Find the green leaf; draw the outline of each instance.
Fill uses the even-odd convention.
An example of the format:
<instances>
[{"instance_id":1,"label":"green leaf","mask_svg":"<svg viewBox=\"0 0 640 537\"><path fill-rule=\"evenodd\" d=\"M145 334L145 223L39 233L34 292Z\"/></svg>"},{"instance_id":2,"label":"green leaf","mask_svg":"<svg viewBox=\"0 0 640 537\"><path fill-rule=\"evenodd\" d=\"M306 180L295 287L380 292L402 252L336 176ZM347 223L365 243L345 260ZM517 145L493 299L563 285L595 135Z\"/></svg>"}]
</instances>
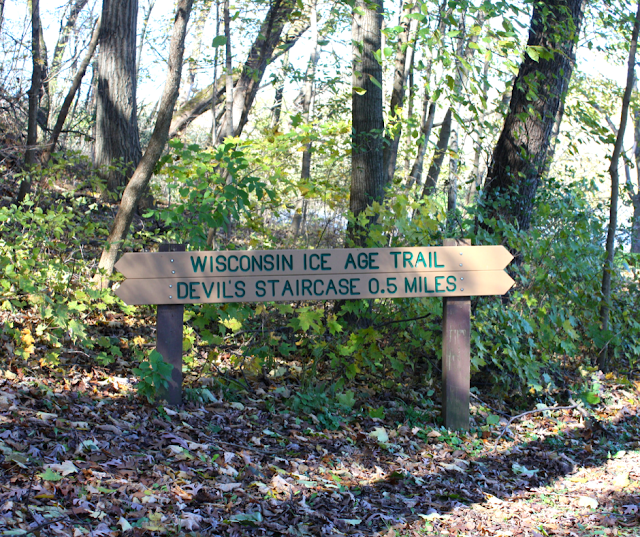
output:
<instances>
[{"instance_id":1,"label":"green leaf","mask_svg":"<svg viewBox=\"0 0 640 537\"><path fill-rule=\"evenodd\" d=\"M371 418L375 418L384 419L385 415L384 407L382 406L381 406L377 409L373 410L373 409L369 411L369 415Z\"/></svg>"},{"instance_id":2,"label":"green leaf","mask_svg":"<svg viewBox=\"0 0 640 537\"><path fill-rule=\"evenodd\" d=\"M367 92L366 91L365 89L360 87L354 86L353 89L353 91L359 95L363 95Z\"/></svg>"},{"instance_id":3,"label":"green leaf","mask_svg":"<svg viewBox=\"0 0 640 537\"><path fill-rule=\"evenodd\" d=\"M500 417L494 414L491 414L487 416L486 421L487 425L492 426L499 424L500 420Z\"/></svg>"},{"instance_id":4,"label":"green leaf","mask_svg":"<svg viewBox=\"0 0 640 537\"><path fill-rule=\"evenodd\" d=\"M349 408L353 408L355 404L355 399L354 395L355 395L353 391L349 390L349 391L337 395L336 398L340 404Z\"/></svg>"},{"instance_id":5,"label":"green leaf","mask_svg":"<svg viewBox=\"0 0 640 537\"><path fill-rule=\"evenodd\" d=\"M62 480L63 476L54 471L49 468L47 468L44 472L37 474L41 478L46 481L56 482Z\"/></svg>"}]
</instances>

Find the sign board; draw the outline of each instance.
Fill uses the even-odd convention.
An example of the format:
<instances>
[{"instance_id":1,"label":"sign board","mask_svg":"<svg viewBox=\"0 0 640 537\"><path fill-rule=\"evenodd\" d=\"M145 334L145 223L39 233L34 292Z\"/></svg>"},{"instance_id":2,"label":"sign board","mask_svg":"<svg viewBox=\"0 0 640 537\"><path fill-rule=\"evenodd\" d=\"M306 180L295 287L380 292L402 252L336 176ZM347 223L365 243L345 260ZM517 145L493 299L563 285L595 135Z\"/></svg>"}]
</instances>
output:
<instances>
[{"instance_id":1,"label":"sign board","mask_svg":"<svg viewBox=\"0 0 640 537\"><path fill-rule=\"evenodd\" d=\"M129 253L124 255L114 267L128 278L115 292L126 304L169 304L352 299L421 297L452 297L502 295L515 283L503 270L513 258L503 246L457 246L453 247L427 247L314 250L229 251L215 252Z\"/></svg>"}]
</instances>

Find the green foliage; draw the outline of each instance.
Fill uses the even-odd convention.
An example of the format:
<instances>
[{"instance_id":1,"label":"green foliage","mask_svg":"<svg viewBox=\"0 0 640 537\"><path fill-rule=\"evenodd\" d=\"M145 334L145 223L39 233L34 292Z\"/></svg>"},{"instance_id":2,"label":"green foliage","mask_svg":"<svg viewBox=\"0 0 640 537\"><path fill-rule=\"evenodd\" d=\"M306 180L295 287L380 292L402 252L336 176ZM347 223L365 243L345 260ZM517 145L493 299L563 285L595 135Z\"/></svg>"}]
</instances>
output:
<instances>
[{"instance_id":1,"label":"green foliage","mask_svg":"<svg viewBox=\"0 0 640 537\"><path fill-rule=\"evenodd\" d=\"M205 249L207 245L207 234L210 229L221 229L227 231L232 222L244 218L249 226L260 228L259 221L252 212L256 205L268 204L276 198L276 193L266 182L253 175L248 173L249 163L243 150L230 142L220 146L214 150L203 150L197 144L187 145L177 140L170 141L171 151L160 160L157 169L157 173L170 191L171 203L168 207L149 212L148 216L155 215L172 230L171 237L178 242L186 242L194 249Z\"/></svg>"},{"instance_id":2,"label":"green foliage","mask_svg":"<svg viewBox=\"0 0 640 537\"><path fill-rule=\"evenodd\" d=\"M146 398L149 403L151 403L168 388L173 366L167 363L159 352L154 349L149 354L144 361L140 363L139 367L133 369L134 374L138 377L137 392L142 396Z\"/></svg>"},{"instance_id":3,"label":"green foliage","mask_svg":"<svg viewBox=\"0 0 640 537\"><path fill-rule=\"evenodd\" d=\"M18 358L29 359L35 352L36 346L44 346L47 350L43 363L57 366L62 350L72 345L92 354L98 349L97 358L101 364L106 365L122 355L117 341L102 337L95 338L88 329L87 318L91 315L102 315L108 311L119 310L131 313L134 309L126 306L113 295L111 289L95 289L90 280L92 273L84 258L87 238L107 234L100 224L98 204L90 198L70 195L53 198L41 197L27 200L19 207L14 205L0 207L0 224L2 231L0 238L0 310L14 314L32 312L33 323L25 326L15 324L14 315L2 326L2 332L12 339L11 349Z\"/></svg>"},{"instance_id":4,"label":"green foliage","mask_svg":"<svg viewBox=\"0 0 640 537\"><path fill-rule=\"evenodd\" d=\"M512 263L510 270L518 283L506 303L498 297L476 299L472 332L472 366L475 372L483 368L491 373L496 386L516 386L524 384L534 393L553 387L553 373L567 360L583 356L595 359L605 345L609 345L617 359L633 360L640 331L635 313L638 308L638 286L629 285L629 276L622 273L624 267L619 254L613 288L613 305L609 330L601 331L599 312L602 299L600 286L604 255L604 210L589 196L598 186L587 181L578 181L565 185L551 178L545 188L539 192L532 227L526 235L497 222L491 223L499 233L491 236L481 230L475 241L485 244L502 239L511 251L520 252L520 263Z\"/></svg>"},{"instance_id":5,"label":"green foliage","mask_svg":"<svg viewBox=\"0 0 640 537\"><path fill-rule=\"evenodd\" d=\"M289 401L290 408L296 413L315 417L315 421L323 427L332 430L338 429L341 423L350 420L353 409L356 403L354 391L340 392L341 384L328 386L324 383L319 383L296 393Z\"/></svg>"}]
</instances>

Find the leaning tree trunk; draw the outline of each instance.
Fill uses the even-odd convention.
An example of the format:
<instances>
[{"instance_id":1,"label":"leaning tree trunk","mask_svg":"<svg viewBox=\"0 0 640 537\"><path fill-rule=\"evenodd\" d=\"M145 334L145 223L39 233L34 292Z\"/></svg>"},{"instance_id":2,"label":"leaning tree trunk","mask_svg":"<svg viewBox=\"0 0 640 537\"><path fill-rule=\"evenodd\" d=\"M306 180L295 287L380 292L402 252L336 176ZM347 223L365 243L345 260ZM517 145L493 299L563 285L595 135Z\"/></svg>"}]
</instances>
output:
<instances>
[{"instance_id":1,"label":"leaning tree trunk","mask_svg":"<svg viewBox=\"0 0 640 537\"><path fill-rule=\"evenodd\" d=\"M112 273L118 252L127 236L136 208L150 181L154 168L164 149L167 139L173 113L179 90L184 51L184 44L187 25L192 6L193 0L179 0L170 44L168 64L168 73L160 104L155 126L151 138L143 156L135 170L123 193L122 199L111 230L102 253L98 268L100 272L96 275L95 282L103 286Z\"/></svg>"},{"instance_id":2,"label":"leaning tree trunk","mask_svg":"<svg viewBox=\"0 0 640 537\"><path fill-rule=\"evenodd\" d=\"M383 135L384 127L382 86L382 66L375 56L381 46L382 0L356 0L353 16L352 27L353 52L352 105L352 163L350 197L350 210L355 218L374 202L382 202L384 197L385 179L383 163ZM351 221L348 227L348 238L357 246L366 246L366 228Z\"/></svg>"},{"instance_id":3,"label":"leaning tree trunk","mask_svg":"<svg viewBox=\"0 0 640 537\"><path fill-rule=\"evenodd\" d=\"M105 199L116 193L118 189L126 184L127 179L140 161L141 155L137 116L136 89L136 26L138 7L138 0L104 0L102 9L101 28L99 39L97 104L95 154L95 165L101 169L106 182Z\"/></svg>"},{"instance_id":4,"label":"leaning tree trunk","mask_svg":"<svg viewBox=\"0 0 640 537\"><path fill-rule=\"evenodd\" d=\"M49 83L51 90L55 95L57 87L57 82L62 66L62 61L72 32L75 28L79 15L88 2L88 0L75 0L74 4L69 3L70 10L65 24L61 26L56 44L54 50L50 72Z\"/></svg>"},{"instance_id":5,"label":"leaning tree trunk","mask_svg":"<svg viewBox=\"0 0 640 537\"><path fill-rule=\"evenodd\" d=\"M32 31L32 71L31 86L29 90L29 101L27 135L27 147L25 155L25 167L28 169L33 167L37 161L37 117L39 108L40 96L40 92L42 84L42 69L40 41L41 26L40 17L39 0L31 0L31 7ZM16 200L19 205L31 190L31 179L28 174L21 182L18 194Z\"/></svg>"},{"instance_id":6,"label":"leaning tree trunk","mask_svg":"<svg viewBox=\"0 0 640 537\"><path fill-rule=\"evenodd\" d=\"M485 213L483 227L494 228L494 219L514 224L522 230L529 229L535 196L546 161L553 127L556 120L560 104L564 100L574 65L574 47L577 41L583 13L583 0L547 0L534 5L527 50L532 51L525 56L513 86L510 107L502 132L495 147L482 198ZM541 47L545 52L538 57L534 47Z\"/></svg>"},{"instance_id":7,"label":"leaning tree trunk","mask_svg":"<svg viewBox=\"0 0 640 537\"><path fill-rule=\"evenodd\" d=\"M448 146L451 132L452 118L452 110L450 106L447 111L443 120L436 148L424 185L421 198L431 196L435 191Z\"/></svg>"},{"instance_id":8,"label":"leaning tree trunk","mask_svg":"<svg viewBox=\"0 0 640 537\"><path fill-rule=\"evenodd\" d=\"M388 127L390 131L385 140L383 155L386 185L391 183L396 169L397 157L402 129L401 111L403 106L406 84L409 72L413 63L414 43L418 27L418 20L409 16L419 13L421 4L411 2L404 5L403 10L405 17L401 25L403 29L398 36L393 85L390 103Z\"/></svg>"},{"instance_id":9,"label":"leaning tree trunk","mask_svg":"<svg viewBox=\"0 0 640 537\"><path fill-rule=\"evenodd\" d=\"M95 51L97 45L100 27L100 20L98 20L94 29L91 41L87 52L75 76L64 100L51 134L49 141L43 153L42 161L45 165L49 160L55 148L72 104L80 87L87 68Z\"/></svg>"},{"instance_id":10,"label":"leaning tree trunk","mask_svg":"<svg viewBox=\"0 0 640 537\"><path fill-rule=\"evenodd\" d=\"M623 97L620 123L613 152L610 163L609 171L611 178L610 216L606 244L606 259L603 270L602 285L603 302L601 308L601 321L603 333L608 331L611 305L611 276L614 269L615 235L617 228L617 220L619 189L619 162L622 151L632 91L634 84L636 53L638 38L640 31L640 4L639 2L632 34L629 51L627 80L626 87ZM609 345L607 341L598 358L598 366L601 371L606 371L608 366Z\"/></svg>"}]
</instances>

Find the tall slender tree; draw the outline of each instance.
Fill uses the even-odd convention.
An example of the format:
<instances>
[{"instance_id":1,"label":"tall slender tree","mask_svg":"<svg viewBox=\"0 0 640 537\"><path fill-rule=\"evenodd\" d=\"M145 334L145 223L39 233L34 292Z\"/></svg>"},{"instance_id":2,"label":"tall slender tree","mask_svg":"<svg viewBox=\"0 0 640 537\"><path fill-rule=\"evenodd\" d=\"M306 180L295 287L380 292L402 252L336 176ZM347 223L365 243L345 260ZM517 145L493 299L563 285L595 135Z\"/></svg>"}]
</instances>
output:
<instances>
[{"instance_id":1,"label":"tall slender tree","mask_svg":"<svg viewBox=\"0 0 640 537\"><path fill-rule=\"evenodd\" d=\"M382 67L376 55L381 48L382 15L383 7L382 0L356 0L354 5L352 25L353 59L352 92L352 126L351 179L349 207L355 218L374 202L382 202L384 197L385 177L383 162L383 144L384 132L382 82ZM366 229L356 223L351 223L348 228L348 237L356 246L364 246L366 242Z\"/></svg>"},{"instance_id":2,"label":"tall slender tree","mask_svg":"<svg viewBox=\"0 0 640 537\"><path fill-rule=\"evenodd\" d=\"M39 0L31 0L32 42L32 69L31 86L28 93L29 97L27 136L27 148L25 154L25 165L27 169L33 167L37 162L37 153L38 125L37 121L43 77L41 56L42 52L40 47L41 43L40 37L41 33L40 6ZM31 189L31 178L27 175L21 182L16 201L21 204L22 202Z\"/></svg>"},{"instance_id":3,"label":"tall slender tree","mask_svg":"<svg viewBox=\"0 0 640 537\"><path fill-rule=\"evenodd\" d=\"M611 181L610 215L606 243L606 258L603 269L602 284L602 290L603 300L601 308L601 325L604 332L609 331L609 321L611 306L611 278L614 267L615 243L615 236L617 228L619 189L619 163L623 148L624 138L634 83L637 45L640 32L640 3L639 1L630 43L627 78L626 86L622 101L621 117L614 148L611 158L609 170ZM606 371L608 367L609 344L607 343L601 351L597 361L600 371Z\"/></svg>"}]
</instances>

